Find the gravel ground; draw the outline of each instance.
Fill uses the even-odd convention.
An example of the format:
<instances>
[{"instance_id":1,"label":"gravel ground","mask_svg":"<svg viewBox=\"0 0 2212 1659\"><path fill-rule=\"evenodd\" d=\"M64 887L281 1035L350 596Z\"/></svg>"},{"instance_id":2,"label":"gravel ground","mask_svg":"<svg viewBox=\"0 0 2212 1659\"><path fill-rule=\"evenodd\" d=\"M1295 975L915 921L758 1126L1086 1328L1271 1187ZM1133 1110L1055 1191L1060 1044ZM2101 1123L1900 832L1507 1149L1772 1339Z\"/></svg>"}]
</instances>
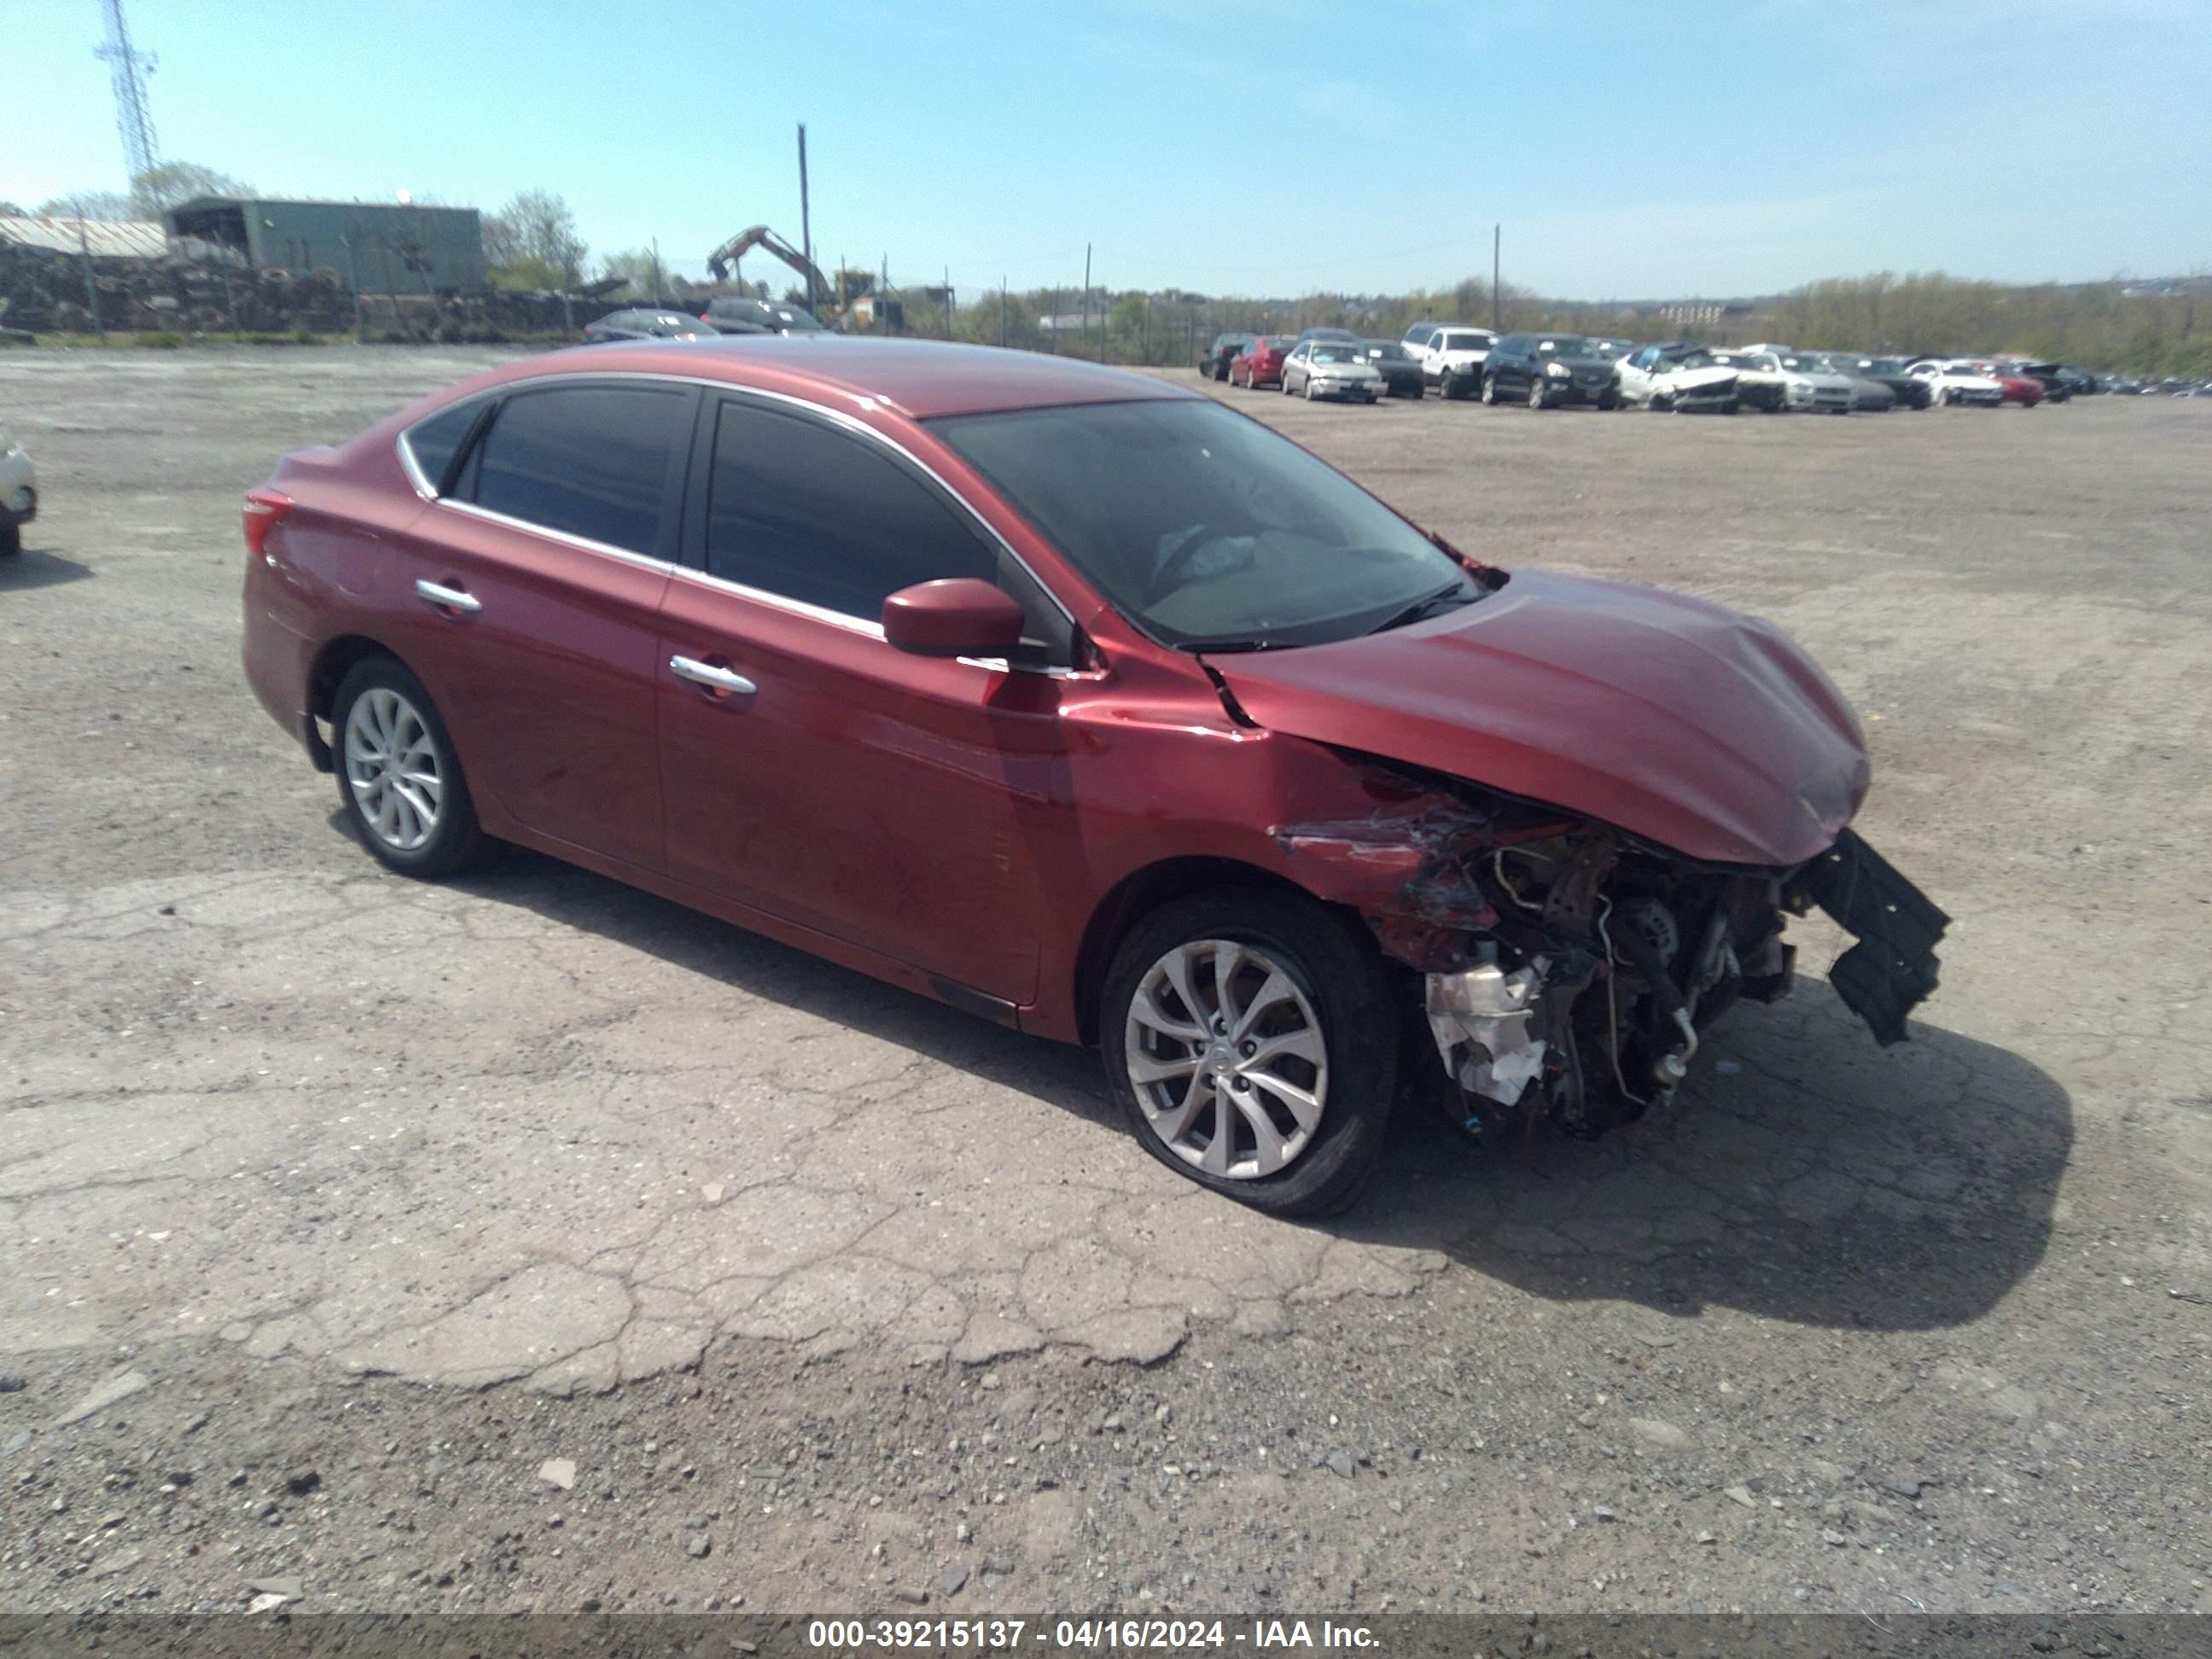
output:
<instances>
[{"instance_id":1,"label":"gravel ground","mask_svg":"<svg viewBox=\"0 0 2212 1659\"><path fill-rule=\"evenodd\" d=\"M0 408L40 461L46 511L0 580L0 1605L10 1609L508 1610L1926 1610L2200 1609L2212 1560L2203 1510L2212 1194L2206 734L2212 407L2160 399L1834 419L1686 417L1424 404L1339 409L1224 392L1485 557L1673 585L1777 619L1809 646L1869 718L1877 772L1865 832L1954 915L1941 989L1905 1048L1879 1052L1816 978L1834 936L1811 931L1799 994L1717 1030L1673 1114L1590 1146L1541 1138L1480 1157L1427 1121L1402 1121L1364 1206L1326 1227L1269 1222L1186 1188L1127 1141L1085 1056L1017 1037L571 869L525 856L444 890L386 877L342 832L330 787L254 706L237 672L238 498L283 448L337 439L495 353L329 350L0 355Z\"/></svg>"}]
</instances>

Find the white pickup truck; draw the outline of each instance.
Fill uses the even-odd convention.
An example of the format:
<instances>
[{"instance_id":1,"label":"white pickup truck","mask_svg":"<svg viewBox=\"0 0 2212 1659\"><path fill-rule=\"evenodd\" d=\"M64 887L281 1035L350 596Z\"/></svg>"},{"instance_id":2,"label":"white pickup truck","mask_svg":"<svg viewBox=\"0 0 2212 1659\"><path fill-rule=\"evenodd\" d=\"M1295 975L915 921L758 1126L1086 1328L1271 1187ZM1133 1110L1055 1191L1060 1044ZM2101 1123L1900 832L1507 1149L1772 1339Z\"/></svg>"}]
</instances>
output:
<instances>
[{"instance_id":1,"label":"white pickup truck","mask_svg":"<svg viewBox=\"0 0 2212 1659\"><path fill-rule=\"evenodd\" d=\"M1420 350L1425 381L1437 386L1441 395L1448 398L1465 398L1479 393L1486 364L1497 337L1489 329L1451 325L1438 327Z\"/></svg>"}]
</instances>

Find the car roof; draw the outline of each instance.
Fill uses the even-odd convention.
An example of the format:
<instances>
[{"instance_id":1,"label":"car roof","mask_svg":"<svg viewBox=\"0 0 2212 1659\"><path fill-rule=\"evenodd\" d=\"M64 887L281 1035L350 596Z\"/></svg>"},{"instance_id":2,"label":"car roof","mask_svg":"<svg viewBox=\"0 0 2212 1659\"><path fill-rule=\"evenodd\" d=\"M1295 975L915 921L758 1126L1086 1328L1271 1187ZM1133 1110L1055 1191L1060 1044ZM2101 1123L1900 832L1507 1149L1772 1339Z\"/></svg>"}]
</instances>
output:
<instances>
[{"instance_id":1,"label":"car roof","mask_svg":"<svg viewBox=\"0 0 2212 1659\"><path fill-rule=\"evenodd\" d=\"M472 389L557 373L660 372L817 398L823 393L866 406L880 405L911 418L1079 404L1202 398L1202 394L1155 379L1068 357L977 345L910 339L811 334L718 336L709 340L642 342L597 348L588 354L560 352L526 360L471 383Z\"/></svg>"}]
</instances>

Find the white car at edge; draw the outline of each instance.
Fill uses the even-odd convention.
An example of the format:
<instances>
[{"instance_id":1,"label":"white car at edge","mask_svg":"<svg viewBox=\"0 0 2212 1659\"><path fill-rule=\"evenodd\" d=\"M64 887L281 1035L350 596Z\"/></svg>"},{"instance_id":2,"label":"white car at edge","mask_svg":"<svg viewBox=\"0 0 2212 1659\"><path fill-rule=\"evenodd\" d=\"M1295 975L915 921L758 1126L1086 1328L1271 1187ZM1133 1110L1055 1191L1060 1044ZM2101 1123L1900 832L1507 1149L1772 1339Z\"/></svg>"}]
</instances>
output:
<instances>
[{"instance_id":1,"label":"white car at edge","mask_svg":"<svg viewBox=\"0 0 2212 1659\"><path fill-rule=\"evenodd\" d=\"M1971 360L1924 360L1910 364L1906 372L1929 385L1929 403L1934 406L1964 404L1999 407L2003 400L2003 387L1998 380L1984 374Z\"/></svg>"},{"instance_id":2,"label":"white car at edge","mask_svg":"<svg viewBox=\"0 0 2212 1659\"><path fill-rule=\"evenodd\" d=\"M13 556L21 551L21 526L34 520L38 507L37 477L32 459L16 441L4 422L0 422L0 557Z\"/></svg>"}]
</instances>

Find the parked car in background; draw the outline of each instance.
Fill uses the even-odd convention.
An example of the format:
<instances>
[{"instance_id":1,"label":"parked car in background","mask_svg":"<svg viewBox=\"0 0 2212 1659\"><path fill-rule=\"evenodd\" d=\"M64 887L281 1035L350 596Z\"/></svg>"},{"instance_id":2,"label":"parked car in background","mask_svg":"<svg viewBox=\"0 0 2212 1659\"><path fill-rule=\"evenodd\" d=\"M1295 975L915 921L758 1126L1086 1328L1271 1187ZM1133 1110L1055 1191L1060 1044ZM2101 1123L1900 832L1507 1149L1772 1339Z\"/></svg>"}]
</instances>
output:
<instances>
[{"instance_id":1,"label":"parked car in background","mask_svg":"<svg viewBox=\"0 0 2212 1659\"><path fill-rule=\"evenodd\" d=\"M1788 407L1786 378L1778 367L1769 367L1765 355L1732 348L1712 350L1713 362L1737 374L1740 405L1768 413L1784 412Z\"/></svg>"},{"instance_id":2,"label":"parked car in background","mask_svg":"<svg viewBox=\"0 0 2212 1659\"><path fill-rule=\"evenodd\" d=\"M1411 325L1401 337L1401 343L1418 362L1437 332L1448 325L1431 320L1422 320Z\"/></svg>"},{"instance_id":3,"label":"parked car in background","mask_svg":"<svg viewBox=\"0 0 2212 1659\"><path fill-rule=\"evenodd\" d=\"M709 339L718 337L718 330L701 318L678 312L650 308L635 308L615 311L590 323L583 331L583 342L591 343L657 339Z\"/></svg>"},{"instance_id":4,"label":"parked car in background","mask_svg":"<svg viewBox=\"0 0 2212 1659\"><path fill-rule=\"evenodd\" d=\"M1910 365L1910 373L1928 385L1934 406L1970 405L1998 407L2003 400L2003 389L1996 378L1984 373L1971 361L1925 359Z\"/></svg>"},{"instance_id":5,"label":"parked car in background","mask_svg":"<svg viewBox=\"0 0 2212 1659\"><path fill-rule=\"evenodd\" d=\"M1323 339L1300 341L1287 353L1282 372L1282 389L1286 395L1302 395L1310 400L1335 398L1375 403L1384 392L1382 373L1367 359L1361 342Z\"/></svg>"},{"instance_id":6,"label":"parked car in background","mask_svg":"<svg viewBox=\"0 0 2212 1659\"><path fill-rule=\"evenodd\" d=\"M1896 406L1923 410L1929 405L1930 395L1928 383L1909 373L1905 360L1893 356L1876 356L1846 352L1826 354L1839 371L1859 380L1875 380L1887 387L1894 396Z\"/></svg>"},{"instance_id":7,"label":"parked car in background","mask_svg":"<svg viewBox=\"0 0 2212 1659\"><path fill-rule=\"evenodd\" d=\"M1897 394L1880 379L1857 374L1847 362L1829 353L1800 354L1799 359L1850 383L1853 393L1852 410L1863 412L1889 412L1898 403Z\"/></svg>"},{"instance_id":8,"label":"parked car in background","mask_svg":"<svg viewBox=\"0 0 2212 1659\"><path fill-rule=\"evenodd\" d=\"M2058 363L2001 358L1995 362L2001 379L2017 378L2033 380L2043 389L2043 401L2061 404L2071 399L2076 388L2073 378L2063 373Z\"/></svg>"},{"instance_id":9,"label":"parked car in background","mask_svg":"<svg viewBox=\"0 0 2212 1659\"><path fill-rule=\"evenodd\" d=\"M1993 360L1971 360L1977 372L1994 380L1999 385L2002 402L2017 404L2025 408L2033 408L2044 400L2045 392L2042 382L2025 374L2015 373Z\"/></svg>"},{"instance_id":10,"label":"parked car in background","mask_svg":"<svg viewBox=\"0 0 2212 1659\"><path fill-rule=\"evenodd\" d=\"M1360 337L1353 331L1345 328L1332 326L1318 326L1302 330L1297 337L1298 341L1329 340L1349 343L1357 343Z\"/></svg>"},{"instance_id":11,"label":"parked car in background","mask_svg":"<svg viewBox=\"0 0 2212 1659\"><path fill-rule=\"evenodd\" d=\"M1705 600L1535 568L1509 571L1460 555L1283 435L1189 387L1078 361L929 341L617 345L510 362L416 403L343 444L289 453L244 507L243 668L256 700L334 784L343 819L372 857L400 878L453 877L495 838L532 848L1030 1035L1093 1047L1128 1131L1169 1169L1218 1194L1281 1215L1324 1215L1350 1204L1382 1152L1399 1088L1444 1091L1502 1141L1547 1121L1583 1136L1666 1107L1712 1023L1737 1000L1777 1001L1792 989L1791 920L1817 907L1857 936L1828 981L1886 1045L1936 984L1945 915L1852 830L1871 773L1860 721L1831 680L1783 630Z\"/></svg>"},{"instance_id":12,"label":"parked car in background","mask_svg":"<svg viewBox=\"0 0 2212 1659\"><path fill-rule=\"evenodd\" d=\"M1718 363L1708 349L1686 342L1668 342L1642 347L1620 361L1616 368L1623 402L1644 405L1656 411L1735 413L1740 406L1737 370Z\"/></svg>"},{"instance_id":13,"label":"parked car in background","mask_svg":"<svg viewBox=\"0 0 2212 1659\"><path fill-rule=\"evenodd\" d=\"M787 302L775 302L746 296L724 295L712 300L702 319L720 332L732 334L811 334L829 332L806 307Z\"/></svg>"},{"instance_id":14,"label":"parked car in background","mask_svg":"<svg viewBox=\"0 0 2212 1659\"><path fill-rule=\"evenodd\" d=\"M1847 415L1853 411L1857 397L1855 381L1826 368L1824 359L1812 354L1759 352L1752 355L1759 366L1783 374L1786 406L1792 411Z\"/></svg>"},{"instance_id":15,"label":"parked car in background","mask_svg":"<svg viewBox=\"0 0 2212 1659\"><path fill-rule=\"evenodd\" d=\"M21 550L21 527L36 519L39 501L37 474L31 455L18 442L4 422L0 422L0 557L14 556Z\"/></svg>"},{"instance_id":16,"label":"parked car in background","mask_svg":"<svg viewBox=\"0 0 2212 1659\"><path fill-rule=\"evenodd\" d=\"M1486 365L1497 337L1487 329L1453 325L1439 329L1419 356L1425 380L1447 398L1462 398L1474 395L1480 390Z\"/></svg>"},{"instance_id":17,"label":"parked car in background","mask_svg":"<svg viewBox=\"0 0 2212 1659\"><path fill-rule=\"evenodd\" d=\"M1419 399L1425 395L1425 378L1420 363L1400 342L1380 339L1369 339L1360 342L1360 351L1382 377L1387 395Z\"/></svg>"},{"instance_id":18,"label":"parked car in background","mask_svg":"<svg viewBox=\"0 0 2212 1659\"><path fill-rule=\"evenodd\" d=\"M1638 343L1610 337L1589 337L1593 353L1617 363L1639 349Z\"/></svg>"},{"instance_id":19,"label":"parked car in background","mask_svg":"<svg viewBox=\"0 0 2212 1659\"><path fill-rule=\"evenodd\" d=\"M1217 335L1200 357L1198 370L1202 377L1226 381L1230 363L1256 337L1246 332L1223 332Z\"/></svg>"},{"instance_id":20,"label":"parked car in background","mask_svg":"<svg viewBox=\"0 0 2212 1659\"><path fill-rule=\"evenodd\" d=\"M1481 397L1486 404L1517 398L1537 409L1583 403L1604 410L1618 408L1620 402L1620 383L1616 364L1600 355L1585 337L1569 334L1522 333L1501 337L1489 352L1482 382Z\"/></svg>"},{"instance_id":21,"label":"parked car in background","mask_svg":"<svg viewBox=\"0 0 2212 1659\"><path fill-rule=\"evenodd\" d=\"M1231 362L1230 383L1255 390L1267 385L1281 386L1284 363L1290 349L1297 343L1295 337L1278 334L1254 337Z\"/></svg>"}]
</instances>

